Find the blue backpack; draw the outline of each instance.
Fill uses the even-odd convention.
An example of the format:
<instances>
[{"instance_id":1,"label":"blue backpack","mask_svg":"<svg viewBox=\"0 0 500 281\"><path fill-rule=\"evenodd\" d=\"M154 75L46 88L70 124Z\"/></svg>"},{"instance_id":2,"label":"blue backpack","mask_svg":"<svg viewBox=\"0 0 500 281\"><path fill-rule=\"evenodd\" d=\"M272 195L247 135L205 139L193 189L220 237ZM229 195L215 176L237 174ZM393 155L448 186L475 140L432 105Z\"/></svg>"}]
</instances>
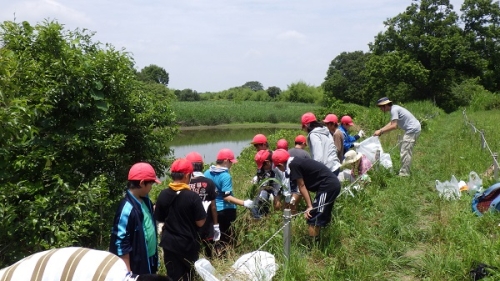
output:
<instances>
[{"instance_id":1,"label":"blue backpack","mask_svg":"<svg viewBox=\"0 0 500 281\"><path fill-rule=\"evenodd\" d=\"M482 192L475 195L472 201L472 209L474 213L480 216L489 210L496 211L500 211L500 183L496 183L488 188L488 189Z\"/></svg>"}]
</instances>

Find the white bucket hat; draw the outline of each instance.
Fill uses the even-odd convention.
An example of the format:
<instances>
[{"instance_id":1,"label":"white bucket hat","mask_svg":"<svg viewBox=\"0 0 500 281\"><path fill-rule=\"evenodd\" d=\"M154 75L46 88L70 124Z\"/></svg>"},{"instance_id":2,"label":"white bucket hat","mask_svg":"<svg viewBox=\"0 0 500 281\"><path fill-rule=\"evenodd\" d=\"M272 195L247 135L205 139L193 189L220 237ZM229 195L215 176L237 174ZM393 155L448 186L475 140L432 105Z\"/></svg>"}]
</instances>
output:
<instances>
[{"instance_id":1,"label":"white bucket hat","mask_svg":"<svg viewBox=\"0 0 500 281\"><path fill-rule=\"evenodd\" d=\"M350 150L344 154L345 157L342 163L343 166L351 164L357 161L362 158L363 154L359 152L358 154L355 150Z\"/></svg>"}]
</instances>

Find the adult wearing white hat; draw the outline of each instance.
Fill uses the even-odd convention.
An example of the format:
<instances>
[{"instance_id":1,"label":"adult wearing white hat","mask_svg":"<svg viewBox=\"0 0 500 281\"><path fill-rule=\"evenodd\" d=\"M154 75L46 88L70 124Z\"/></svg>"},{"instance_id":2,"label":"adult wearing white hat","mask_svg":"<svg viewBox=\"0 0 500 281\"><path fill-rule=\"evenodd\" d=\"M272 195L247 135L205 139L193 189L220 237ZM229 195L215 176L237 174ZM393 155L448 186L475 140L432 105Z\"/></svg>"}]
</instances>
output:
<instances>
[{"instance_id":1,"label":"adult wearing white hat","mask_svg":"<svg viewBox=\"0 0 500 281\"><path fill-rule=\"evenodd\" d=\"M405 131L402 142L400 154L401 162L401 167L399 172L399 176L406 177L410 175L410 169L412 158L412 153L414 145L420 134L421 130L421 123L406 109L397 105L393 105L392 101L387 97L383 97L377 101L377 106L384 112L390 112L391 116L391 121L386 125L380 129L375 131L373 135L376 136L380 136L384 133L397 129L399 127Z\"/></svg>"}]
</instances>

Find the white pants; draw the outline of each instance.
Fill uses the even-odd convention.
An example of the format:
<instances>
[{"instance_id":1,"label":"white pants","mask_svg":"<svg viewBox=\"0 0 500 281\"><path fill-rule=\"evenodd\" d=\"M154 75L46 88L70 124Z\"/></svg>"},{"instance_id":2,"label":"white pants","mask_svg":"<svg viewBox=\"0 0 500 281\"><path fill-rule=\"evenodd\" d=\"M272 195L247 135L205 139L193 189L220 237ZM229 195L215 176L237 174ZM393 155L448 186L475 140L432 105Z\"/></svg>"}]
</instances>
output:
<instances>
[{"instance_id":1,"label":"white pants","mask_svg":"<svg viewBox=\"0 0 500 281\"><path fill-rule=\"evenodd\" d=\"M405 134L402 141L400 154L401 162L401 167L399 173L400 175L404 176L408 176L410 173L410 169L411 165L413 148L418 137L419 137L420 133L421 132L417 133L405 133Z\"/></svg>"}]
</instances>

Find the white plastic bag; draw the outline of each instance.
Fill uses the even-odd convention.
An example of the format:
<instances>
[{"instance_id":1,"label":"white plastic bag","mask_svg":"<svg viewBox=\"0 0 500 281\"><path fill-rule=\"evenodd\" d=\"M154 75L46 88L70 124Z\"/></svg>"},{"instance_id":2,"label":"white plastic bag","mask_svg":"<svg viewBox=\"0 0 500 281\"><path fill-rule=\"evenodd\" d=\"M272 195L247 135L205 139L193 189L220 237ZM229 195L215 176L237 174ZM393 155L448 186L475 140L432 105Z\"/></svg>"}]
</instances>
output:
<instances>
[{"instance_id":1,"label":"white plastic bag","mask_svg":"<svg viewBox=\"0 0 500 281\"><path fill-rule=\"evenodd\" d=\"M389 153L384 153L379 137L373 136L366 139L360 143L359 147L356 148L356 152L360 152L364 155L369 159L371 163L375 163L376 159L376 153L378 149L380 152L380 164L384 167L388 169L392 168L392 161Z\"/></svg>"},{"instance_id":2,"label":"white plastic bag","mask_svg":"<svg viewBox=\"0 0 500 281\"><path fill-rule=\"evenodd\" d=\"M263 251L253 251L255 252L248 253L240 257L232 266L232 271L228 276L219 279L215 270L209 261L203 258L195 262L194 266L196 271L204 281L218 281L222 280L241 281L271 281L277 270L277 265L275 261L275 257L270 253Z\"/></svg>"},{"instance_id":3,"label":"white plastic bag","mask_svg":"<svg viewBox=\"0 0 500 281\"><path fill-rule=\"evenodd\" d=\"M381 153L380 158L380 164L387 169L391 169L393 165L392 162L391 157L389 153Z\"/></svg>"},{"instance_id":4,"label":"white plastic bag","mask_svg":"<svg viewBox=\"0 0 500 281\"><path fill-rule=\"evenodd\" d=\"M482 192L483 191L482 186L482 180L479 176L475 171L471 171L469 174L469 180L467 183L468 189L470 194L474 194L478 192Z\"/></svg>"},{"instance_id":5,"label":"white plastic bag","mask_svg":"<svg viewBox=\"0 0 500 281\"><path fill-rule=\"evenodd\" d=\"M450 181L441 182L438 180L436 180L436 189L438 190L440 197L448 200L457 199L461 197L460 189L458 183L458 181L454 175L453 174Z\"/></svg>"},{"instance_id":6,"label":"white plastic bag","mask_svg":"<svg viewBox=\"0 0 500 281\"><path fill-rule=\"evenodd\" d=\"M380 155L384 154L383 153L383 150L380 142L379 137L375 137L373 136L368 138L361 142L359 147L355 149L357 152L361 152L364 155L373 163L375 162L376 152L378 150L380 151Z\"/></svg>"}]
</instances>

